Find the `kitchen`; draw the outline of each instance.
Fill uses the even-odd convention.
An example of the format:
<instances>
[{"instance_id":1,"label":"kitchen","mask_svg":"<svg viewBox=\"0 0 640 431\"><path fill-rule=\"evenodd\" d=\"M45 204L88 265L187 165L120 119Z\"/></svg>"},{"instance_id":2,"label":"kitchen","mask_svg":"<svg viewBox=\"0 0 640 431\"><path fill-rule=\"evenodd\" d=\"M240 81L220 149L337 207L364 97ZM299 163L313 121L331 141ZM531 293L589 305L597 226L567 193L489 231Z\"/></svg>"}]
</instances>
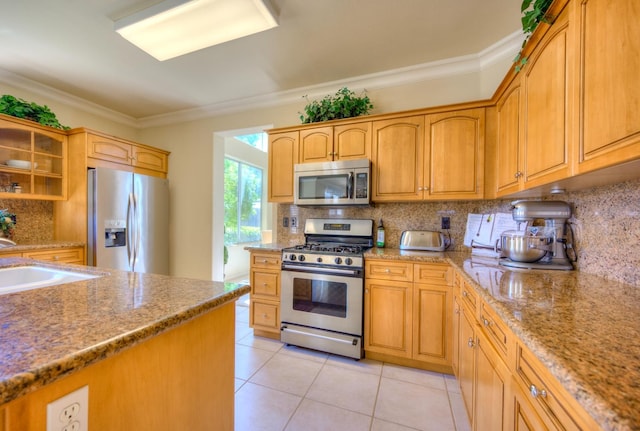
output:
<instances>
[{"instance_id":1,"label":"kitchen","mask_svg":"<svg viewBox=\"0 0 640 431\"><path fill-rule=\"evenodd\" d=\"M141 130L84 112L74 122L164 148L172 153L169 176L174 188L179 190L171 215L173 219L181 219L180 227L174 226L170 233L175 245L172 257L172 274L206 279L210 278L215 249L212 245L211 208L210 191L213 180L209 165L212 158L211 137L214 131L246 127L247 123L286 126L293 124L301 104L293 104L288 106L265 109L256 109L240 114L227 114L213 118L147 128ZM632 203L637 201L637 181L632 181L567 193L560 198L576 205L575 217L578 227L577 244L581 254L578 264L581 271L595 273L637 286L637 256L632 251L637 240L637 218ZM468 76L449 76L430 81L403 85L393 88L371 90L368 95L377 102L382 113L475 100L485 99L491 96L478 87L470 88L469 81L481 82L492 89L497 87L512 58L504 58L500 64ZM451 227L454 243L460 246L467 212L475 213L505 211L510 200L481 200L465 202L383 203L358 214L358 218L384 219L390 246L398 244L400 232L406 229L438 229L442 212L451 215ZM14 81L13 85L1 84L3 92L41 101L55 107L61 118L68 118L75 109L25 89ZM279 205L278 220L295 215L301 223L308 218L324 215L286 205ZM300 232L292 228L288 231L278 228L278 241L299 241ZM46 204L26 202L23 212L30 213L43 206L50 211ZM610 213L615 208L625 208L622 212ZM18 213L17 209L3 201L3 206L9 206ZM50 222L45 215L41 219L46 223ZM333 215L352 216L346 213ZM185 240L175 242L178 237ZM48 235L47 229L41 235Z\"/></svg>"}]
</instances>

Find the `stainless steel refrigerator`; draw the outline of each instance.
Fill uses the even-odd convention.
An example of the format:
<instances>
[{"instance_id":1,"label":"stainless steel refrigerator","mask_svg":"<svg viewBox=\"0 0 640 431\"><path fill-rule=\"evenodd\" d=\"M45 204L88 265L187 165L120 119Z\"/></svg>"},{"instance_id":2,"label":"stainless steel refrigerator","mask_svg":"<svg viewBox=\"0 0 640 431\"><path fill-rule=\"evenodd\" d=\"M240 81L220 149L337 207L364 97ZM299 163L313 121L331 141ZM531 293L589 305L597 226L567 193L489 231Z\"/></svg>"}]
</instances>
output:
<instances>
[{"instance_id":1,"label":"stainless steel refrigerator","mask_svg":"<svg viewBox=\"0 0 640 431\"><path fill-rule=\"evenodd\" d=\"M88 244L87 261L89 265L139 272L162 274L169 274L169 241L168 237L169 221L169 203L168 180L156 177L105 168L95 168L88 171Z\"/></svg>"}]
</instances>

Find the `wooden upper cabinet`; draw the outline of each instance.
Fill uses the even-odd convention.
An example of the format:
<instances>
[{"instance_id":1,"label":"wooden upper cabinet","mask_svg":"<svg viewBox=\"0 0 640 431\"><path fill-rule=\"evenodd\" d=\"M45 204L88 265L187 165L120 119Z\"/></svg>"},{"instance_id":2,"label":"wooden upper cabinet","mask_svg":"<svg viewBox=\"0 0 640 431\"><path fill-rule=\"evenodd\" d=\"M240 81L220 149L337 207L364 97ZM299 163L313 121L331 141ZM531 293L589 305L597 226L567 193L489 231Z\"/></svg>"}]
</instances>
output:
<instances>
[{"instance_id":1,"label":"wooden upper cabinet","mask_svg":"<svg viewBox=\"0 0 640 431\"><path fill-rule=\"evenodd\" d=\"M520 130L521 159L523 187L528 188L545 184L557 180L567 178L571 175L571 165L569 161L570 147L570 140L567 133L570 108L568 95L571 90L571 74L568 67L569 63L571 40L569 32L568 7L565 7L551 27L531 54L521 77L521 110L522 120Z\"/></svg>"},{"instance_id":2,"label":"wooden upper cabinet","mask_svg":"<svg viewBox=\"0 0 640 431\"><path fill-rule=\"evenodd\" d=\"M329 126L328 127L324 127L309 129L304 129L300 131L300 163L321 162L332 161L334 158L333 131L333 127Z\"/></svg>"},{"instance_id":3,"label":"wooden upper cabinet","mask_svg":"<svg viewBox=\"0 0 640 431\"><path fill-rule=\"evenodd\" d=\"M594 0L584 0L576 3L576 15L579 20L576 24L578 39L581 43L577 58L579 74L579 110L573 120L578 126L578 148L576 174L640 158L640 85L638 85L638 72L640 68L640 2L633 0L599 1Z\"/></svg>"},{"instance_id":4,"label":"wooden upper cabinet","mask_svg":"<svg viewBox=\"0 0 640 431\"><path fill-rule=\"evenodd\" d=\"M372 122L359 123L334 126L334 160L338 160L359 159L364 158L371 159Z\"/></svg>"},{"instance_id":5,"label":"wooden upper cabinet","mask_svg":"<svg viewBox=\"0 0 640 431\"><path fill-rule=\"evenodd\" d=\"M361 123L347 124L335 126L322 127L300 130L300 163L320 162L355 159L366 158L370 158L371 148L371 122L365 122Z\"/></svg>"},{"instance_id":6,"label":"wooden upper cabinet","mask_svg":"<svg viewBox=\"0 0 640 431\"><path fill-rule=\"evenodd\" d=\"M168 160L169 152L160 149L147 146L111 136L98 134L91 132L86 132L87 148L87 155L90 159L130 166L136 171L141 173L165 177L168 170ZM97 166L101 163L91 162L89 166ZM156 174L158 171L160 175Z\"/></svg>"},{"instance_id":7,"label":"wooden upper cabinet","mask_svg":"<svg viewBox=\"0 0 640 431\"><path fill-rule=\"evenodd\" d=\"M422 191L419 187L422 183L424 164L424 115L384 120L374 121L372 127L372 201L409 201L422 199Z\"/></svg>"},{"instance_id":8,"label":"wooden upper cabinet","mask_svg":"<svg viewBox=\"0 0 640 431\"><path fill-rule=\"evenodd\" d=\"M485 134L485 108L478 108L428 115L426 117L426 128L424 165L424 177L421 185L424 192L424 199L484 199L484 156Z\"/></svg>"},{"instance_id":9,"label":"wooden upper cabinet","mask_svg":"<svg viewBox=\"0 0 640 431\"><path fill-rule=\"evenodd\" d=\"M520 161L519 129L520 125L520 81L518 76L498 101L496 108L497 131L495 156L496 168L496 194L499 196L518 191L520 182L519 179L522 175Z\"/></svg>"},{"instance_id":10,"label":"wooden upper cabinet","mask_svg":"<svg viewBox=\"0 0 640 431\"><path fill-rule=\"evenodd\" d=\"M268 190L269 202L288 203L292 203L294 199L294 164L298 163L299 151L299 132L296 131L269 134L268 171Z\"/></svg>"}]
</instances>

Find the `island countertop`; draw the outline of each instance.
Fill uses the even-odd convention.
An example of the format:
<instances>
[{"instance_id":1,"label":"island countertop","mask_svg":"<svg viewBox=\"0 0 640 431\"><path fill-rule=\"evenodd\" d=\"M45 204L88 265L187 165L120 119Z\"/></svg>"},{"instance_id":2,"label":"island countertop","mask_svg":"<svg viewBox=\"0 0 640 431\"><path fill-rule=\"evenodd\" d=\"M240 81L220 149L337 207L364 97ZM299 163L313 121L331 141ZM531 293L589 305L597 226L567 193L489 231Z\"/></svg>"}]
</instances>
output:
<instances>
[{"instance_id":1,"label":"island countertop","mask_svg":"<svg viewBox=\"0 0 640 431\"><path fill-rule=\"evenodd\" d=\"M57 268L102 275L93 279L14 293L0 295L0 405L8 402L91 364L114 355L122 350L140 343L224 304L235 300L249 291L249 287L243 285L138 273L73 265L55 265L38 261L37 266ZM33 260L18 258L0 259L0 268L35 264Z\"/></svg>"},{"instance_id":2,"label":"island countertop","mask_svg":"<svg viewBox=\"0 0 640 431\"><path fill-rule=\"evenodd\" d=\"M537 357L549 371L604 430L640 430L640 307L640 290L632 286L577 271L525 270L508 268L498 265L498 259L477 257L465 252L417 252L375 248L365 253L365 259L407 260L417 263L448 263L457 268L483 299L492 308L511 330Z\"/></svg>"}]
</instances>

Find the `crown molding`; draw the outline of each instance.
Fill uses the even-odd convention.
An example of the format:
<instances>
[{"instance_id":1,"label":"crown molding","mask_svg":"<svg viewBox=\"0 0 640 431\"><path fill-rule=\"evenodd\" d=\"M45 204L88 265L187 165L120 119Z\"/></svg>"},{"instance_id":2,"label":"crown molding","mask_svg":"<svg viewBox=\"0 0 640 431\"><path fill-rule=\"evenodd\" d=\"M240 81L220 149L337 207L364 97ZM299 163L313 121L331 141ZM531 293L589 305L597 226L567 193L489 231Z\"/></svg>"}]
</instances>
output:
<instances>
[{"instance_id":1,"label":"crown molding","mask_svg":"<svg viewBox=\"0 0 640 431\"><path fill-rule=\"evenodd\" d=\"M0 68L0 82L25 90L107 119L132 127L141 129L196 120L209 117L256 109L299 103L302 97L317 98L336 91L336 88L348 87L355 91L367 89L380 89L436 79L443 77L480 72L487 67L508 57L513 58L521 47L524 36L520 30L511 34L478 53L397 69L285 91L246 98L242 98L164 114L140 118L132 117L28 79Z\"/></svg>"}]
</instances>

